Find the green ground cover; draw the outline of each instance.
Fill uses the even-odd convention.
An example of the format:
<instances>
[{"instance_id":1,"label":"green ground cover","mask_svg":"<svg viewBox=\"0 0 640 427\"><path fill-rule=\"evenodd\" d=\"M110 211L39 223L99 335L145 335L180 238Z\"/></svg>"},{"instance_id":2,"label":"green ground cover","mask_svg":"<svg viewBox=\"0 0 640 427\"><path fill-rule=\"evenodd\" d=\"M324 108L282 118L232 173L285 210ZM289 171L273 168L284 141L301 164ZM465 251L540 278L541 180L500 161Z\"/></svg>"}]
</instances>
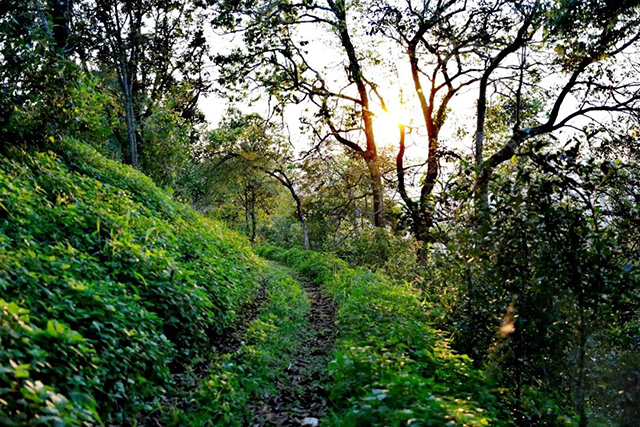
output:
<instances>
[{"instance_id":1,"label":"green ground cover","mask_svg":"<svg viewBox=\"0 0 640 427\"><path fill-rule=\"evenodd\" d=\"M327 421L340 426L397 426L401 425L424 426L462 425L467 426L508 425L503 409L491 392L491 383L481 371L474 369L468 357L456 354L448 348L446 338L430 326L426 308L410 289L392 284L385 276L365 270L349 268L346 263L328 255L295 249L285 250L274 247L264 247L257 250L261 255L296 269L308 280L323 284L338 305L337 322L338 334L329 368L332 380L329 386L334 413Z\"/></svg>"},{"instance_id":2,"label":"green ground cover","mask_svg":"<svg viewBox=\"0 0 640 427\"><path fill-rule=\"evenodd\" d=\"M104 158L88 146L68 140L53 153L14 151L0 161L0 425L107 423L126 424L161 405L162 396L172 393L174 375L188 371L190 365L209 356L216 349L210 339L232 325L242 315L241 308L254 297L263 265L253 254L247 240L176 202L137 170Z\"/></svg>"},{"instance_id":3,"label":"green ground cover","mask_svg":"<svg viewBox=\"0 0 640 427\"><path fill-rule=\"evenodd\" d=\"M292 362L298 347L308 332L309 302L299 283L280 268L269 268L265 273L267 292L267 299L261 307L258 317L250 324L240 346L235 352L222 355L214 359L208 376L196 391L189 396L190 405L179 410L173 420L176 424L200 426L208 425L235 426L253 425L252 422L260 422L260 418L254 418L259 400L266 400L266 396L277 394L276 379L286 383L287 368Z\"/></svg>"}]
</instances>

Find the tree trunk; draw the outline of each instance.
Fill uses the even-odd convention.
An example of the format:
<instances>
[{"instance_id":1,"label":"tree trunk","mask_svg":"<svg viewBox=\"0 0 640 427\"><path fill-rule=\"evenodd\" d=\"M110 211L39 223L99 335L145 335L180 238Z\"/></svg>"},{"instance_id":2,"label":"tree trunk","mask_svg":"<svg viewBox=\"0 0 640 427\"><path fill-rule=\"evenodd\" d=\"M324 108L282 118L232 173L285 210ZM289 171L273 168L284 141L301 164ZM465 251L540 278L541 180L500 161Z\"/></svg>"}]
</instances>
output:
<instances>
[{"instance_id":1,"label":"tree trunk","mask_svg":"<svg viewBox=\"0 0 640 427\"><path fill-rule=\"evenodd\" d=\"M349 61L349 74L357 88L360 103L362 120L366 142L366 150L357 147L357 152L364 158L370 173L372 193L374 226L379 227L385 227L383 189L376 144L373 129L372 113L370 109L366 83L360 62L348 30L346 13L347 5L345 0L328 0L328 4L336 17L339 25L337 29L341 42ZM353 143L347 144L347 146L353 149Z\"/></svg>"},{"instance_id":2,"label":"tree trunk","mask_svg":"<svg viewBox=\"0 0 640 427\"><path fill-rule=\"evenodd\" d=\"M382 178L377 158L369 160L366 160L368 170L370 175L371 183L373 206L373 212L374 226L379 227L384 227L386 223L384 215L384 206L383 191Z\"/></svg>"},{"instance_id":3,"label":"tree trunk","mask_svg":"<svg viewBox=\"0 0 640 427\"><path fill-rule=\"evenodd\" d=\"M255 204L255 191L252 191L251 196L250 208L251 226L251 235L250 239L251 243L255 243L256 233L256 225Z\"/></svg>"},{"instance_id":4,"label":"tree trunk","mask_svg":"<svg viewBox=\"0 0 640 427\"><path fill-rule=\"evenodd\" d=\"M69 34L69 0L54 0L52 10L53 32L54 39L57 48L61 50L64 53L66 47Z\"/></svg>"},{"instance_id":5,"label":"tree trunk","mask_svg":"<svg viewBox=\"0 0 640 427\"><path fill-rule=\"evenodd\" d=\"M296 191L292 181L284 170L282 169L271 171L265 168L260 168L281 183L284 187L288 189L296 204L296 216L303 230L303 246L305 250L309 250L309 245L308 228L303 213L302 202Z\"/></svg>"},{"instance_id":6,"label":"tree trunk","mask_svg":"<svg viewBox=\"0 0 640 427\"><path fill-rule=\"evenodd\" d=\"M588 419L586 413L585 390L586 375L585 371L586 367L586 324L584 312L584 298L581 292L578 295L579 315L580 319L579 332L578 374L578 381L576 387L576 408L579 418L579 427L587 427L588 423Z\"/></svg>"},{"instance_id":7,"label":"tree trunk","mask_svg":"<svg viewBox=\"0 0 640 427\"><path fill-rule=\"evenodd\" d=\"M429 231L433 224L433 214L425 210L421 204L416 202L409 197L406 189L404 164L405 142L405 134L406 130L405 126L400 125L399 149L396 158L396 172L398 180L398 188L401 198L405 202L405 206L409 213L412 222L411 226L412 232L417 241L423 244L418 253L421 264L426 265L426 243L429 235Z\"/></svg>"},{"instance_id":8,"label":"tree trunk","mask_svg":"<svg viewBox=\"0 0 640 427\"><path fill-rule=\"evenodd\" d=\"M308 228L305 222L303 220L301 224L302 225L303 233L303 248L306 250L308 250L310 245L309 244Z\"/></svg>"},{"instance_id":9,"label":"tree trunk","mask_svg":"<svg viewBox=\"0 0 640 427\"><path fill-rule=\"evenodd\" d=\"M127 135L129 154L129 160L131 165L137 169L139 166L138 151L135 124L135 118L133 104L132 86L130 77L125 65L121 66L122 72L122 80L123 90L125 97L125 114L127 130Z\"/></svg>"},{"instance_id":10,"label":"tree trunk","mask_svg":"<svg viewBox=\"0 0 640 427\"><path fill-rule=\"evenodd\" d=\"M488 207L488 183L492 169L495 165L491 164L487 165L483 165L485 135L485 127L487 104L487 90L489 82L489 78L507 56L515 52L527 43L529 37L528 33L532 22L531 17L527 17L519 29L517 34L513 41L506 46L493 58L481 77L477 102L476 124L475 139L474 143L475 149L475 163L478 176L476 181L481 185L476 185L475 192L476 213L480 216L485 212ZM494 154L488 163L493 160Z\"/></svg>"}]
</instances>

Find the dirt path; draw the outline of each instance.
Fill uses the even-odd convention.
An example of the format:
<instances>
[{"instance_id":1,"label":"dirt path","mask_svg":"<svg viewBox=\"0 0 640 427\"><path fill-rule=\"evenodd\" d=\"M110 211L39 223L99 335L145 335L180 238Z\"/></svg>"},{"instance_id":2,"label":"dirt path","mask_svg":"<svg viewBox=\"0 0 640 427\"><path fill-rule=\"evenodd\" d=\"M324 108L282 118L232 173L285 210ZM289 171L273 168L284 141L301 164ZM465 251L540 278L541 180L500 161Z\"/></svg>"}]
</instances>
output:
<instances>
[{"instance_id":1,"label":"dirt path","mask_svg":"<svg viewBox=\"0 0 640 427\"><path fill-rule=\"evenodd\" d=\"M235 352L240 346L250 324L255 320L259 313L260 308L267 298L267 284L266 279L261 278L261 282L256 292L256 296L239 310L243 315L239 318L237 323L229 327L221 333L217 334L210 334L209 338L216 352L221 355ZM192 403L188 393L196 390L199 382L205 379L209 374L214 359L210 359L197 363L193 368L193 372L188 375L184 375L180 372L174 374L173 378L176 384L175 390L180 392L180 394L163 396L161 402L168 406L175 406L181 409L187 408ZM163 425L152 417L140 419L141 425L158 426ZM193 381L193 375L197 381Z\"/></svg>"},{"instance_id":2,"label":"dirt path","mask_svg":"<svg viewBox=\"0 0 640 427\"><path fill-rule=\"evenodd\" d=\"M294 275L301 283L308 296L311 306L308 336L301 344L296 353L294 360L287 369L287 377L276 380L277 394L267 397L262 401L256 403L254 410L255 415L253 426L317 426L319 420L324 413L327 405L327 397L323 385L326 381L326 369L328 362L328 354L336 337L335 318L336 307L334 303L321 287L304 281L299 277Z\"/></svg>"}]
</instances>

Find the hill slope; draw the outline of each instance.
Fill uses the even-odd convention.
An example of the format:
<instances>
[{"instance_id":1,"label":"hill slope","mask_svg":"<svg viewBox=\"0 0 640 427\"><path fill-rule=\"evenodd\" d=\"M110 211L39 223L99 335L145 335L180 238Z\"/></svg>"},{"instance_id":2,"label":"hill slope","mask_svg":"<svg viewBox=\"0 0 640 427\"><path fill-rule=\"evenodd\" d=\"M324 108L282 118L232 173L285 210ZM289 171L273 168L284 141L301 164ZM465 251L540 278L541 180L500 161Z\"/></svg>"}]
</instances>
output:
<instances>
[{"instance_id":1,"label":"hill slope","mask_svg":"<svg viewBox=\"0 0 640 427\"><path fill-rule=\"evenodd\" d=\"M67 141L54 153L14 153L0 159L0 403L0 424L6 425L56 421L123 424L152 409L175 385L175 374L188 371L190 366L207 357L215 338L236 321L243 306L252 299L259 285L261 265L244 239L174 201L144 175L128 167L106 159L89 147L74 141Z\"/></svg>"},{"instance_id":2,"label":"hill slope","mask_svg":"<svg viewBox=\"0 0 640 427\"><path fill-rule=\"evenodd\" d=\"M247 240L175 201L137 170L106 159L84 144L69 139L54 152L13 152L0 159L0 425L269 425L299 425L305 419L336 426L441 425L508 425L503 407L491 392L491 381L472 367L468 358L449 351L446 338L430 326L428 312L414 292L394 284L383 275L352 268L329 255L307 251L261 248L262 255L297 270L295 280L286 269L268 265L254 254Z\"/></svg>"}]
</instances>

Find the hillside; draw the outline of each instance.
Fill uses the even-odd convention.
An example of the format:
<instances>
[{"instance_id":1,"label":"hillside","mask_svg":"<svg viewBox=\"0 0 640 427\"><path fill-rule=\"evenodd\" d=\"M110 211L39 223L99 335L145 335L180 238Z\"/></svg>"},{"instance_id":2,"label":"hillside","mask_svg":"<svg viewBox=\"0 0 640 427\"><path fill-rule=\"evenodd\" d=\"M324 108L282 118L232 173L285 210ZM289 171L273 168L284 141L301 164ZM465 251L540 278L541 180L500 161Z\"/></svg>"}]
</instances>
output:
<instances>
[{"instance_id":1,"label":"hillside","mask_svg":"<svg viewBox=\"0 0 640 427\"><path fill-rule=\"evenodd\" d=\"M3 425L212 425L300 425L302 418L337 425L387 425L403 423L414 425L498 425L501 409L482 373L471 368L469 359L450 352L444 338L429 326L426 313L415 295L381 276L349 268L345 263L319 253L263 248L260 252L295 269L297 273L261 261L243 238L173 200L137 170L106 159L87 146L69 139L52 152L14 152L0 159L0 315L0 420Z\"/></svg>"},{"instance_id":2,"label":"hillside","mask_svg":"<svg viewBox=\"0 0 640 427\"><path fill-rule=\"evenodd\" d=\"M242 238L214 222L206 220L156 187L149 178L131 168L106 159L87 146L69 140L55 153L15 152L8 158L0 157L0 294L1 298L0 361L0 420L6 425L63 418L74 425L82 420L120 424L156 406L177 382L175 373L182 373L215 350L215 339L242 316L242 307L255 297L262 265Z\"/></svg>"}]
</instances>

